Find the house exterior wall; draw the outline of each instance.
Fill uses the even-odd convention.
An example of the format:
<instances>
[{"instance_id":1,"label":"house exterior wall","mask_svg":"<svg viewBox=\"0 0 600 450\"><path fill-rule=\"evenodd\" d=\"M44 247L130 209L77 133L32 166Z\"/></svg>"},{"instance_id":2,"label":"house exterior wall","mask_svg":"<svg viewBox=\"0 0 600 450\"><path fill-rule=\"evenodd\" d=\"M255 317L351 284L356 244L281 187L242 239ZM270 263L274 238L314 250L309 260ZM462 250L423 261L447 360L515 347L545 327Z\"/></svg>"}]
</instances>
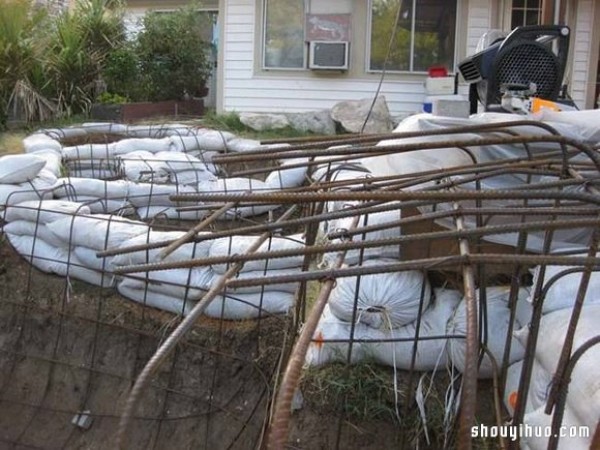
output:
<instances>
[{"instance_id":1,"label":"house exterior wall","mask_svg":"<svg viewBox=\"0 0 600 450\"><path fill-rule=\"evenodd\" d=\"M600 16L598 4L594 5L594 0L579 0L572 11L572 20L571 24L573 44L571 48L571 63L569 76L570 94L573 99L580 109L587 108L593 108L594 104L595 85L598 56L598 42L600 38L600 33L598 29L594 29L595 20Z\"/></svg>"},{"instance_id":2,"label":"house exterior wall","mask_svg":"<svg viewBox=\"0 0 600 450\"><path fill-rule=\"evenodd\" d=\"M330 108L339 101L372 98L376 91L381 77L379 73L365 73L367 2L363 0L340 0L325 3L312 0L314 5L319 5L319 13L327 13L326 5L334 5L336 14L346 6L352 14L352 37L350 49L350 68L346 73L303 70L263 70L262 65L262 9L261 0L220 0L220 12L222 21L220 67L222 86L217 102L217 112L235 111L240 112L301 112ZM401 116L420 111L425 97L424 84L425 75L415 74L400 74L387 72L379 94L385 96L390 112L394 115ZM463 25L472 20L478 26L484 28L489 21L489 0L459 0L458 19ZM476 43L478 38L476 29L470 34L457 34L457 61L464 57L468 38ZM473 17L467 14L469 2L478 5L478 15Z\"/></svg>"}]
</instances>

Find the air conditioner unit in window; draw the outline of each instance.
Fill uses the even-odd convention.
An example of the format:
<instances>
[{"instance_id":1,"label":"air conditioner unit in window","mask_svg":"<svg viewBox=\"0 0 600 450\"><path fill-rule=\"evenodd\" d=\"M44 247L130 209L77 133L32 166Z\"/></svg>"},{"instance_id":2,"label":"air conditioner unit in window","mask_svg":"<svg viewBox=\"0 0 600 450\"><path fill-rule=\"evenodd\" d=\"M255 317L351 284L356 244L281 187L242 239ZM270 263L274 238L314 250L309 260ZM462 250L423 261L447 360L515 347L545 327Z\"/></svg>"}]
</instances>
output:
<instances>
[{"instance_id":1,"label":"air conditioner unit in window","mask_svg":"<svg viewBox=\"0 0 600 450\"><path fill-rule=\"evenodd\" d=\"M309 41L309 69L348 70L349 42L347 41Z\"/></svg>"}]
</instances>

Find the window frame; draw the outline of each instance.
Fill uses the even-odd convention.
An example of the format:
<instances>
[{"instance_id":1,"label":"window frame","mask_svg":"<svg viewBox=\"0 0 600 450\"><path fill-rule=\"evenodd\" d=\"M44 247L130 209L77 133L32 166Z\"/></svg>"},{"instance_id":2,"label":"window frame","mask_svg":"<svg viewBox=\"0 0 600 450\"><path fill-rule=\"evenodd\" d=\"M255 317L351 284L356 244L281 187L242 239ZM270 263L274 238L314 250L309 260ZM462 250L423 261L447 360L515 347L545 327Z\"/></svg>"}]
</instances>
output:
<instances>
[{"instance_id":1,"label":"window frame","mask_svg":"<svg viewBox=\"0 0 600 450\"><path fill-rule=\"evenodd\" d=\"M262 71L281 71L304 72L308 71L308 51L306 42L303 37L303 63L301 67L274 67L266 65L267 41L267 13L269 0L262 0L262 32L260 48L260 56L261 58L260 67ZM306 0L297 0L302 2L304 12L303 13L303 36L305 31L305 19L307 12Z\"/></svg>"},{"instance_id":2,"label":"window frame","mask_svg":"<svg viewBox=\"0 0 600 450\"><path fill-rule=\"evenodd\" d=\"M521 7L514 7L514 1L510 1L509 12L509 29L513 30L514 29L519 26L526 26L527 19L529 12L537 10L538 12L537 23L534 25L539 25L543 24L544 20L544 0L539 0L539 7L535 8L528 8L527 4L529 0L523 0L525 6ZM512 20L512 16L515 11L523 11L523 20L525 23L517 25L513 25Z\"/></svg>"},{"instance_id":3,"label":"window frame","mask_svg":"<svg viewBox=\"0 0 600 450\"><path fill-rule=\"evenodd\" d=\"M371 69L371 47L373 11L373 0L368 0L367 5L367 12L365 60L365 72L372 74L381 74L384 69ZM426 75L428 71L418 71L412 70L414 66L414 57L415 41L414 36L416 24L415 22L416 12L416 8L412 7L411 30L411 35L410 58L409 64L411 70L397 70L386 68L386 73L412 75ZM459 51L459 40L458 27L461 16L461 0L456 0L456 14L454 30L454 46L452 66L450 73L455 73L456 69ZM414 7L418 0L412 0ZM396 0L399 2L403 0Z\"/></svg>"}]
</instances>

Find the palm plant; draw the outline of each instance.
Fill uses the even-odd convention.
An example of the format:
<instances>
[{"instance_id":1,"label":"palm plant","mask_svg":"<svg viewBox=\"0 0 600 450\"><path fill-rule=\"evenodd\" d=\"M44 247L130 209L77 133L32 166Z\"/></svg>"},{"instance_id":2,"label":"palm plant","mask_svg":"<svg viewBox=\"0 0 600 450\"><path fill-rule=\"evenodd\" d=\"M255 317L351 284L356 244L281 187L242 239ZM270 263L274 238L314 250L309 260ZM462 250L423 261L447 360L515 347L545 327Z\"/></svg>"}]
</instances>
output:
<instances>
[{"instance_id":1,"label":"palm plant","mask_svg":"<svg viewBox=\"0 0 600 450\"><path fill-rule=\"evenodd\" d=\"M47 47L47 41L44 37L44 31L47 26L47 16L44 10L36 10L32 8L29 0L4 0L4 4L0 11L0 124L4 123L9 116L22 119L28 122L48 119L56 113L56 106L45 94L49 84L47 78L44 74L45 70L43 62Z\"/></svg>"}]
</instances>

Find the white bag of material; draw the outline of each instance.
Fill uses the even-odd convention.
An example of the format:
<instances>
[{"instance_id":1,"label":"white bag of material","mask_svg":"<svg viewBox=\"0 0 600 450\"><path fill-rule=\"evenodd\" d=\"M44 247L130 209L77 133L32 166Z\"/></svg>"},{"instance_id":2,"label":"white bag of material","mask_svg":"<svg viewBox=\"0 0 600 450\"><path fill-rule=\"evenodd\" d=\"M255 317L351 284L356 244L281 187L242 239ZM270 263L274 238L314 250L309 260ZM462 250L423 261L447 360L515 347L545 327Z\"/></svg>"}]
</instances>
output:
<instances>
[{"instance_id":1,"label":"white bag of material","mask_svg":"<svg viewBox=\"0 0 600 450\"><path fill-rule=\"evenodd\" d=\"M567 402L582 424L589 426L591 430L595 429L600 413L600 385L597 368L600 357L600 347L592 346L578 361L572 373L568 389ZM535 358L548 373L555 373L572 313L571 309L561 309L545 315L540 322L539 335L536 348ZM579 318L575 334L573 346L573 353L588 340L598 335L598 323L600 323L600 305L585 306ZM515 335L524 342L526 342L526 335L520 332Z\"/></svg>"},{"instance_id":2,"label":"white bag of material","mask_svg":"<svg viewBox=\"0 0 600 450\"><path fill-rule=\"evenodd\" d=\"M58 219L67 218L77 214L90 214L90 209L81 203L74 202L63 200L31 200L7 207L4 213L4 220L8 222L19 220L23 220L33 222L39 222L43 224L47 224Z\"/></svg>"},{"instance_id":3,"label":"white bag of material","mask_svg":"<svg viewBox=\"0 0 600 450\"><path fill-rule=\"evenodd\" d=\"M153 271L147 273L143 272L138 272L127 274L120 283L121 284L131 289L144 290L148 284L148 289L162 294L180 298L186 298L194 300L201 298L210 287L214 275L210 268L204 267L198 267L189 269L177 269Z\"/></svg>"},{"instance_id":4,"label":"white bag of material","mask_svg":"<svg viewBox=\"0 0 600 450\"><path fill-rule=\"evenodd\" d=\"M119 176L118 172L112 169L107 168L105 169L101 168L97 168L81 169L68 167L68 172L69 176L73 177L86 178L94 178L102 180L109 180L115 178Z\"/></svg>"},{"instance_id":5,"label":"white bag of material","mask_svg":"<svg viewBox=\"0 0 600 450\"><path fill-rule=\"evenodd\" d=\"M115 155L116 147L116 143L98 143L96 144L85 144L74 146L63 147L61 152L64 161L91 160L105 160L112 159Z\"/></svg>"},{"instance_id":6,"label":"white bag of material","mask_svg":"<svg viewBox=\"0 0 600 450\"><path fill-rule=\"evenodd\" d=\"M325 162L316 167L311 176L312 179L317 182L329 182L366 179L371 177L371 171L362 164L356 161L338 161L334 162Z\"/></svg>"},{"instance_id":7,"label":"white bag of material","mask_svg":"<svg viewBox=\"0 0 600 450\"><path fill-rule=\"evenodd\" d=\"M387 342L353 342L351 363L359 362L365 358L404 370L409 370L412 363L412 356L416 334L416 321L405 326L394 329L374 329L362 323L356 323L354 327L354 340L389 341ZM451 290L436 289L434 303L424 312L420 322L419 339L414 364L414 370L426 371L445 366L447 362L447 340L442 337L446 334L446 324L460 300L460 292ZM326 306L310 344L305 361L307 365L318 366L333 362L346 362L352 324L341 320L332 313L329 305ZM340 340L343 342L325 342L328 340ZM440 339L426 339L440 336ZM388 342L393 339L398 339L394 342Z\"/></svg>"},{"instance_id":8,"label":"white bag of material","mask_svg":"<svg viewBox=\"0 0 600 450\"><path fill-rule=\"evenodd\" d=\"M202 259L207 257L212 244L212 240L204 240L196 243L192 242L183 244L167 256L163 261L178 261L196 259ZM117 255L112 259L112 264L116 266L124 266L138 264L143 264L160 261L159 256L165 247L155 249L141 250ZM185 232L175 231L168 232L164 231L157 231L150 229L148 233L134 237L123 242L120 247L124 249L149 243L154 243L165 242L175 240L185 235ZM207 232L205 233L198 233L199 236L206 236L211 233Z\"/></svg>"},{"instance_id":9,"label":"white bag of material","mask_svg":"<svg viewBox=\"0 0 600 450\"><path fill-rule=\"evenodd\" d=\"M553 376L549 373L534 359L529 386L525 412L529 413L545 405L550 391ZM512 364L508 367L507 374L506 385L504 395L504 403L507 409L512 416L517 403L519 400L518 393L523 361L519 361Z\"/></svg>"},{"instance_id":10,"label":"white bag of material","mask_svg":"<svg viewBox=\"0 0 600 450\"><path fill-rule=\"evenodd\" d=\"M129 186L129 200L135 207L160 206L177 206L182 203L189 203L196 204L199 202L175 202L170 200L170 196L197 192L193 187L177 185L163 185L148 183L131 183Z\"/></svg>"},{"instance_id":11,"label":"white bag of material","mask_svg":"<svg viewBox=\"0 0 600 450\"><path fill-rule=\"evenodd\" d=\"M116 142L114 154L119 155L127 154L139 150L155 153L166 151L173 151L171 140L168 138L157 139L149 138L131 138L129 139L124 139Z\"/></svg>"},{"instance_id":12,"label":"white bag of material","mask_svg":"<svg viewBox=\"0 0 600 450\"><path fill-rule=\"evenodd\" d=\"M262 148L260 141L255 140L251 139L241 138L233 138L227 142L227 150L234 152L244 152L249 151L258 150Z\"/></svg>"},{"instance_id":13,"label":"white bag of material","mask_svg":"<svg viewBox=\"0 0 600 450\"><path fill-rule=\"evenodd\" d=\"M308 162L308 158L297 158L299 159L284 160L280 167L269 174L266 179L265 182L268 187L274 189L282 189L298 187L302 185L306 179L308 166L306 165L294 168L285 168L288 166L299 164L303 164Z\"/></svg>"},{"instance_id":14,"label":"white bag of material","mask_svg":"<svg viewBox=\"0 0 600 450\"><path fill-rule=\"evenodd\" d=\"M499 371L502 363L509 324L510 314L508 303L510 287L491 287L486 289L486 304L487 324L483 323L481 329L482 342L487 332L487 348L497 362ZM448 322L447 333L451 335L461 335L466 336L466 309L464 298L456 309L453 316ZM465 363L466 339L455 338L449 340L449 353L452 363L460 372L464 371ZM524 358L524 348L518 340L512 337L508 364ZM492 362L486 352L483 357L479 370L479 378L489 378L493 376ZM525 301L528 294L527 290L520 288L517 302ZM514 329L519 329L522 325L517 319ZM480 293L477 289L477 299ZM477 300L477 311L479 305Z\"/></svg>"},{"instance_id":15,"label":"white bag of material","mask_svg":"<svg viewBox=\"0 0 600 450\"><path fill-rule=\"evenodd\" d=\"M102 277L98 276L97 272L86 269L76 257L74 254L70 253L65 248L53 246L39 238L23 235L19 236L7 233L6 235L10 243L20 255L32 265L40 270L49 273L53 273L62 276L68 276L98 285L100 285ZM106 285L110 285L112 281L106 276Z\"/></svg>"},{"instance_id":16,"label":"white bag of material","mask_svg":"<svg viewBox=\"0 0 600 450\"><path fill-rule=\"evenodd\" d=\"M567 308L571 309L574 305L583 273L582 271L567 274L562 276L550 285L543 300L542 313L545 314L558 310ZM591 272L589 283L584 299L584 305L600 304L600 272ZM570 269L576 268L574 266L558 266L546 265L543 287L555 276ZM533 286L536 286L539 276L539 266L531 271L533 275ZM534 299L530 296L527 300L532 303ZM586 256L586 254L580 254L579 256Z\"/></svg>"},{"instance_id":17,"label":"white bag of material","mask_svg":"<svg viewBox=\"0 0 600 450\"><path fill-rule=\"evenodd\" d=\"M224 131L212 130L198 130L195 135L186 137L180 136L171 136L170 138L173 149L179 152L188 152L196 150L201 150L224 151L227 147L227 142L235 137L232 133Z\"/></svg>"},{"instance_id":18,"label":"white bag of material","mask_svg":"<svg viewBox=\"0 0 600 450\"><path fill-rule=\"evenodd\" d=\"M208 181L213 182L217 180L217 179L211 170L197 170L184 170L177 172L169 173L168 178L169 182L180 185L187 185L194 186L200 183Z\"/></svg>"},{"instance_id":19,"label":"white bag of material","mask_svg":"<svg viewBox=\"0 0 600 450\"><path fill-rule=\"evenodd\" d=\"M399 209L368 214L360 216L358 223L356 228L379 225L383 226L392 223L401 219L401 215L400 204L397 208ZM355 242L399 238L401 235L401 227L397 225L377 231L372 231L365 233L353 235L350 240ZM367 260L375 258L401 258L401 247L397 245L389 245L380 247L366 248L362 251L362 259ZM327 230L331 232L337 232L350 230L355 217L351 216L345 218L329 221L327 224ZM361 256L361 249L347 251L344 261L346 264L351 265L359 264ZM335 261L340 252L330 252L324 254L322 263L326 265L332 265ZM347 240L338 238L328 241L332 244L339 244L347 242ZM343 209L355 207L353 204L346 204Z\"/></svg>"},{"instance_id":20,"label":"white bag of material","mask_svg":"<svg viewBox=\"0 0 600 450\"><path fill-rule=\"evenodd\" d=\"M66 178L59 178L57 182L57 188L55 188L55 195L59 197L80 196L93 197L103 199L122 199L127 198L130 184L126 181L122 180L107 181L87 178L68 177Z\"/></svg>"},{"instance_id":21,"label":"white bag of material","mask_svg":"<svg viewBox=\"0 0 600 450\"><path fill-rule=\"evenodd\" d=\"M236 320L251 319L276 314L287 314L295 303L295 295L286 292L272 291L262 293L254 294L243 294L223 296L219 295L213 299L204 312L208 317Z\"/></svg>"},{"instance_id":22,"label":"white bag of material","mask_svg":"<svg viewBox=\"0 0 600 450\"><path fill-rule=\"evenodd\" d=\"M262 285L238 287L227 287L226 293L232 295L266 292L267 291L277 291L282 292L295 293L299 285L299 282L290 282L286 283L282 283ZM270 277L296 275L300 272L299 268L295 270L290 269L246 271L240 272L235 276L229 279L234 280L263 279L266 277ZM214 273L214 281L220 278L223 274Z\"/></svg>"},{"instance_id":23,"label":"white bag of material","mask_svg":"<svg viewBox=\"0 0 600 450\"><path fill-rule=\"evenodd\" d=\"M33 155L45 159L46 163L42 170L46 170L52 173L56 177L60 176L62 168L62 158L60 152L52 150L40 150L30 153Z\"/></svg>"},{"instance_id":24,"label":"white bag of material","mask_svg":"<svg viewBox=\"0 0 600 450\"><path fill-rule=\"evenodd\" d=\"M90 269L97 271L107 272L111 272L112 267L112 257L107 257L105 258L97 256L97 250L84 246L75 246L71 248L71 252L74 254L77 259L81 264Z\"/></svg>"},{"instance_id":25,"label":"white bag of material","mask_svg":"<svg viewBox=\"0 0 600 450\"><path fill-rule=\"evenodd\" d=\"M209 257L222 257L237 254L246 254L248 250L257 240L257 236L253 236L236 235L230 237L218 238L213 241L209 251ZM257 260L245 262L240 272L263 271L296 268L302 267L304 256L300 255L280 258L273 258L266 260ZM304 248L304 238L300 235L292 235L285 237L271 237L261 244L256 253L260 253L272 251L297 250ZM212 269L217 273L222 274L226 272L228 264L213 264Z\"/></svg>"},{"instance_id":26,"label":"white bag of material","mask_svg":"<svg viewBox=\"0 0 600 450\"><path fill-rule=\"evenodd\" d=\"M128 180L136 182L156 182L163 183L168 180L168 176L166 164L163 160L156 157L153 153L146 151L136 151L117 157L118 165L118 170L123 173Z\"/></svg>"},{"instance_id":27,"label":"white bag of material","mask_svg":"<svg viewBox=\"0 0 600 450\"><path fill-rule=\"evenodd\" d=\"M26 182L28 183L16 184L0 184L0 210L2 210L4 206L18 204L25 201L29 201L47 199L52 199L52 193L49 189L49 186L43 187L37 187L35 182Z\"/></svg>"},{"instance_id":28,"label":"white bag of material","mask_svg":"<svg viewBox=\"0 0 600 450\"><path fill-rule=\"evenodd\" d=\"M114 171L116 167L116 159L78 159L76 160L67 160L63 162L65 166L69 172L80 171L86 169L93 169L97 171L104 170L109 170Z\"/></svg>"},{"instance_id":29,"label":"white bag of material","mask_svg":"<svg viewBox=\"0 0 600 450\"><path fill-rule=\"evenodd\" d=\"M64 247L64 243L59 239L47 228L45 224L24 220L15 220L4 225L2 229L3 232L19 236L28 236L32 237L36 236L52 246L59 247Z\"/></svg>"},{"instance_id":30,"label":"white bag of material","mask_svg":"<svg viewBox=\"0 0 600 450\"><path fill-rule=\"evenodd\" d=\"M148 125L128 125L126 135L143 138L153 138L157 139L167 137L173 135L179 136L180 135L186 135L190 134L190 128L180 124L152 124Z\"/></svg>"},{"instance_id":31,"label":"white bag of material","mask_svg":"<svg viewBox=\"0 0 600 450\"><path fill-rule=\"evenodd\" d=\"M162 206L151 206L149 207L140 207L136 209L138 215L141 220L165 219L180 220L193 220L197 221L205 218L212 212L208 209L201 209L189 211L179 211L176 207Z\"/></svg>"},{"instance_id":32,"label":"white bag of material","mask_svg":"<svg viewBox=\"0 0 600 450\"><path fill-rule=\"evenodd\" d=\"M117 288L118 292L123 296L129 299L146 306L152 307L173 313L187 315L191 310L195 304L192 300L169 296L148 290L144 289L140 290L131 288L126 285L124 287L122 283L118 283Z\"/></svg>"},{"instance_id":33,"label":"white bag of material","mask_svg":"<svg viewBox=\"0 0 600 450\"><path fill-rule=\"evenodd\" d=\"M531 430L528 432L524 432L521 437L521 445L523 449L532 450L547 450L549 441L549 436L551 435L552 415L545 414L544 407L538 409L525 415L523 419L523 425L519 428ZM561 425L561 432L567 435L563 437L559 437L557 450L591 450L591 435L595 428L587 428L582 426L574 412L567 405L565 408L563 418Z\"/></svg>"},{"instance_id":34,"label":"white bag of material","mask_svg":"<svg viewBox=\"0 0 600 450\"><path fill-rule=\"evenodd\" d=\"M60 239L68 245L75 245L86 246L98 250L102 250L120 246L123 241L142 234L147 233L149 227L145 223L128 219L113 215L97 214L95 215L79 215L71 217L66 217L55 221L48 224L48 228Z\"/></svg>"},{"instance_id":35,"label":"white bag of material","mask_svg":"<svg viewBox=\"0 0 600 450\"><path fill-rule=\"evenodd\" d=\"M135 214L135 208L127 201L123 199L119 200L101 199L89 196L76 196L73 200L85 204L93 214L110 213L126 216Z\"/></svg>"},{"instance_id":36,"label":"white bag of material","mask_svg":"<svg viewBox=\"0 0 600 450\"><path fill-rule=\"evenodd\" d=\"M40 151L51 151L60 153L62 146L58 141L47 135L42 133L37 133L30 135L23 139L23 143L24 149L26 153L32 153Z\"/></svg>"},{"instance_id":37,"label":"white bag of material","mask_svg":"<svg viewBox=\"0 0 600 450\"><path fill-rule=\"evenodd\" d=\"M85 132L92 133L115 134L126 134L127 130L127 126L123 124L118 123L106 122L86 122L81 124L81 127L87 131Z\"/></svg>"},{"instance_id":38,"label":"white bag of material","mask_svg":"<svg viewBox=\"0 0 600 450\"><path fill-rule=\"evenodd\" d=\"M401 272L382 273L339 278L331 294L329 302L332 311L340 320L361 322L371 327L382 329L399 328L413 321L417 318L420 309L425 312L430 301L431 290L428 280L421 271L405 271ZM367 260L361 267L376 266L383 266L399 262L387 259Z\"/></svg>"},{"instance_id":39,"label":"white bag of material","mask_svg":"<svg viewBox=\"0 0 600 450\"><path fill-rule=\"evenodd\" d=\"M64 248L51 245L40 238L24 235L14 235L6 232L8 240L18 253L26 260L35 267L44 272L65 276L67 272L67 264L70 263L68 250Z\"/></svg>"},{"instance_id":40,"label":"white bag of material","mask_svg":"<svg viewBox=\"0 0 600 450\"><path fill-rule=\"evenodd\" d=\"M46 162L43 158L30 154L18 154L16 155L8 155L0 157L0 184L19 184L34 179L44 166L45 166Z\"/></svg>"},{"instance_id":41,"label":"white bag of material","mask_svg":"<svg viewBox=\"0 0 600 450\"><path fill-rule=\"evenodd\" d=\"M197 187L198 192L203 193L240 194L244 194L249 192L254 193L269 193L274 191L262 181L249 178L220 178L215 181L206 181L198 184ZM261 214L278 208L281 205L275 204L258 204L251 206L239 206L231 209L223 218L247 217ZM219 207L223 204L219 202Z\"/></svg>"},{"instance_id":42,"label":"white bag of material","mask_svg":"<svg viewBox=\"0 0 600 450\"><path fill-rule=\"evenodd\" d=\"M326 305L320 318L311 342L310 343L305 358L305 366L321 366L335 362L346 362L348 357L349 343L344 341L338 342L325 342L328 340L348 340L350 337L350 323L341 320L332 313L329 305ZM365 359L364 343L358 342L354 342L350 356L350 363L355 364L360 362ZM353 339L365 339L369 332L374 333L380 331L368 327L360 323L355 326Z\"/></svg>"},{"instance_id":43,"label":"white bag of material","mask_svg":"<svg viewBox=\"0 0 600 450\"><path fill-rule=\"evenodd\" d=\"M600 130L598 126L600 122L600 110L596 109L592 110L572 111L565 111L557 112L546 109L542 109L540 112L533 115L536 119L548 122L567 124L575 129L579 133L580 139L593 145L594 144L600 143Z\"/></svg>"}]
</instances>

